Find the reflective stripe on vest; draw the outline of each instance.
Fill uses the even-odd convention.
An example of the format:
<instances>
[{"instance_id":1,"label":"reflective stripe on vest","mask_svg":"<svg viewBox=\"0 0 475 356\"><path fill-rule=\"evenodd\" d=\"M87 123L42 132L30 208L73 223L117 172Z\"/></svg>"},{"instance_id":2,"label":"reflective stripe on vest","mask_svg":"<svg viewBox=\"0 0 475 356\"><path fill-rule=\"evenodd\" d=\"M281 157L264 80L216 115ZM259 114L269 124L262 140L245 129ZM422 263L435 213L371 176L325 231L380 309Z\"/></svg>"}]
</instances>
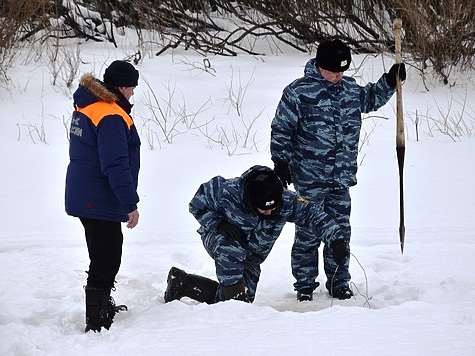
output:
<instances>
[{"instance_id":1,"label":"reflective stripe on vest","mask_svg":"<svg viewBox=\"0 0 475 356\"><path fill-rule=\"evenodd\" d=\"M83 108L76 107L76 111L77 111L87 116L93 123L97 127L102 119L107 116L116 115L120 115L127 124L129 129L133 125L133 121L131 117L116 103L110 103L101 101L87 106Z\"/></svg>"}]
</instances>

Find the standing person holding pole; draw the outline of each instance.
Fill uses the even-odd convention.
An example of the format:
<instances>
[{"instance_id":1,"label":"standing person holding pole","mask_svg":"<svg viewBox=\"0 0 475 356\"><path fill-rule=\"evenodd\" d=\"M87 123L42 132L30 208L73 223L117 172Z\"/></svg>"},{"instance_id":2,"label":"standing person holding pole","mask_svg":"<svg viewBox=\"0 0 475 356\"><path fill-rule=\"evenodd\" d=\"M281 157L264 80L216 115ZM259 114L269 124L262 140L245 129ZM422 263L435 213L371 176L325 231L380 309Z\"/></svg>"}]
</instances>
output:
<instances>
[{"instance_id":1,"label":"standing person holding pole","mask_svg":"<svg viewBox=\"0 0 475 356\"><path fill-rule=\"evenodd\" d=\"M377 110L388 102L396 90L396 81L398 77L403 81L406 76L404 63L393 64L388 73L383 74L376 83L369 83L364 86L358 85L355 79L343 75L351 64L351 53L347 45L337 39L322 42L318 47L316 57L308 61L305 67L304 76L295 80L285 88L271 125L271 153L275 171L285 185L292 183L298 194L308 200L323 203L325 211L335 217L340 229L341 235L339 241L344 241L344 245L337 248L349 250L351 232L350 221L351 202L348 188L356 184L357 159L361 121L361 114ZM313 232L297 225L291 255L292 272L296 280L294 286L299 301L313 300L313 291L318 285L318 250L320 243L316 247L311 247L316 237ZM349 299L353 294L349 286L350 277L348 257L338 265L334 257L335 246L323 246L324 269L327 278L326 287L331 296L340 299Z\"/></svg>"}]
</instances>

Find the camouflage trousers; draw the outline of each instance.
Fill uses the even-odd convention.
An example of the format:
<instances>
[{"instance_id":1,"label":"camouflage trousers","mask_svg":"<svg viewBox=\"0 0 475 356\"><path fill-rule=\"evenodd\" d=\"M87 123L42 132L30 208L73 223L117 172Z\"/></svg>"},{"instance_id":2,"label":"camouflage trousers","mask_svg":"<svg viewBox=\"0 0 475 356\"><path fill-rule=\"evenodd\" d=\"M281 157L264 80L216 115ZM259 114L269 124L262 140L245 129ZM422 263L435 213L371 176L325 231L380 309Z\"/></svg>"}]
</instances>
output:
<instances>
[{"instance_id":1,"label":"camouflage trousers","mask_svg":"<svg viewBox=\"0 0 475 356\"><path fill-rule=\"evenodd\" d=\"M296 226L295 236L291 254L291 261L292 273L296 280L294 284L295 291L304 288L315 288L319 285L316 279L319 273L319 248L322 241L320 236L309 230L301 227ZM299 188L298 193L305 199L317 202L323 202L325 212L334 217L340 228L341 238L349 242L351 234L350 220L351 204L351 200L348 188L340 189L323 188L303 189ZM348 284L351 278L349 271L349 258L343 266L338 266L334 260L330 246L324 245L323 252L323 264L327 280L326 285L327 289L336 288L343 285Z\"/></svg>"},{"instance_id":2,"label":"camouflage trousers","mask_svg":"<svg viewBox=\"0 0 475 356\"><path fill-rule=\"evenodd\" d=\"M216 274L219 284L216 296L215 302L224 301L224 296L220 286L230 286L237 283L243 278L248 298L248 301L252 303L254 301L257 287L261 271L260 264L252 261L249 257L248 251L237 241L229 239L218 233L208 233L201 236L203 244L206 250L215 262Z\"/></svg>"}]
</instances>

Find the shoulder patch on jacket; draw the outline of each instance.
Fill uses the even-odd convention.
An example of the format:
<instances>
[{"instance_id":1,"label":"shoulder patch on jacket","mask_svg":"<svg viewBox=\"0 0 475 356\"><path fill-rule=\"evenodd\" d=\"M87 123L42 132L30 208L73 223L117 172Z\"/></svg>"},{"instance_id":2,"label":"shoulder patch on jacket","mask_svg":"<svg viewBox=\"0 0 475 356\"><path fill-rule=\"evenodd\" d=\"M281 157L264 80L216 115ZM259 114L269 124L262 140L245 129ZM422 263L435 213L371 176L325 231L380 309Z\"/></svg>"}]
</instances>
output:
<instances>
[{"instance_id":1,"label":"shoulder patch on jacket","mask_svg":"<svg viewBox=\"0 0 475 356\"><path fill-rule=\"evenodd\" d=\"M305 205L307 205L309 202L309 200L304 199L304 198L299 195L298 195L296 199L297 199L297 201Z\"/></svg>"},{"instance_id":2,"label":"shoulder patch on jacket","mask_svg":"<svg viewBox=\"0 0 475 356\"><path fill-rule=\"evenodd\" d=\"M101 101L87 106L84 108L76 108L77 111L84 114L93 122L96 127L99 123L105 116L113 115L117 115L121 116L126 123L129 129L133 125L133 121L129 115L116 103L109 103Z\"/></svg>"}]
</instances>

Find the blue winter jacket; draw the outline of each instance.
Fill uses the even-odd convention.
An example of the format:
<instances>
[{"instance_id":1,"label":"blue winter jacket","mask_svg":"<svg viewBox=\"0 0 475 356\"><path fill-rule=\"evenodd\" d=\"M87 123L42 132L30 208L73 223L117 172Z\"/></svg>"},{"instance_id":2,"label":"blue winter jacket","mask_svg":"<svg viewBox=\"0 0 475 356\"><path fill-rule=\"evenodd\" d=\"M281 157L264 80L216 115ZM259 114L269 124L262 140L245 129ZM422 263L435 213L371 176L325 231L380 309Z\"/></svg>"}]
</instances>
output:
<instances>
[{"instance_id":1,"label":"blue winter jacket","mask_svg":"<svg viewBox=\"0 0 475 356\"><path fill-rule=\"evenodd\" d=\"M357 159L361 121L361 114L377 110L389 101L395 90L388 85L384 74L376 83L370 83L363 87L357 84L355 79L344 76L336 85L324 79L317 69L315 59L307 61L303 77L295 80L285 88L271 125L271 153L273 162L289 162L293 181L302 191L318 187L345 188L356 184Z\"/></svg>"},{"instance_id":2,"label":"blue winter jacket","mask_svg":"<svg viewBox=\"0 0 475 356\"><path fill-rule=\"evenodd\" d=\"M299 197L295 192L285 189L283 195L283 202L281 206L272 217L264 217L250 209L245 197L244 187L246 180L254 170L272 170L263 166L253 166L238 178L226 179L218 175L205 183L201 184L189 205L189 210L201 225L198 231L203 238L209 233L215 233L220 222L225 220L240 228L244 234L244 247L247 252L246 262L261 264L267 257L287 221L300 225L317 232L314 236L319 236L324 242L330 244L338 238L338 228L329 215L324 212L321 204L312 203ZM308 246L312 249L317 243L317 238Z\"/></svg>"},{"instance_id":3,"label":"blue winter jacket","mask_svg":"<svg viewBox=\"0 0 475 356\"><path fill-rule=\"evenodd\" d=\"M80 84L73 97L75 109L72 115L70 130L70 146L69 150L70 162L67 169L65 195L65 206L67 214L78 217L84 217L107 221L122 222L128 221L128 214L136 210L139 199L137 192L138 178L140 163L140 139L133 121L129 114L132 106L120 93L114 93L91 75L87 74L80 78Z\"/></svg>"}]
</instances>

